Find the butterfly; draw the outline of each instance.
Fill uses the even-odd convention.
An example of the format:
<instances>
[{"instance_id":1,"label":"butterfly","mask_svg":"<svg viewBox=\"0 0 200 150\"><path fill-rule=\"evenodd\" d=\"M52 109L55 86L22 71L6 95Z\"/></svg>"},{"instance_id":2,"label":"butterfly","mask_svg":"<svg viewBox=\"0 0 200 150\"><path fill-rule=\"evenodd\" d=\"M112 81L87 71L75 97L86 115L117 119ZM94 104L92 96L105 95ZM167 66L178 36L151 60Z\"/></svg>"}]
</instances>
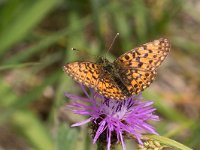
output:
<instances>
[{"instance_id":1,"label":"butterfly","mask_svg":"<svg viewBox=\"0 0 200 150\"><path fill-rule=\"evenodd\" d=\"M86 62L74 62L65 64L63 68L65 73L72 77L76 81L87 87L92 88L97 92L107 98L118 100L123 100L135 94L139 93L148 87L154 80L157 73L157 69L161 64L168 54L170 50L170 44L168 40L169 39L162 38L149 42L139 47L133 49L123 54L116 59L112 62L110 62L105 58L100 58L96 63L90 62L84 61Z\"/></svg>"}]
</instances>

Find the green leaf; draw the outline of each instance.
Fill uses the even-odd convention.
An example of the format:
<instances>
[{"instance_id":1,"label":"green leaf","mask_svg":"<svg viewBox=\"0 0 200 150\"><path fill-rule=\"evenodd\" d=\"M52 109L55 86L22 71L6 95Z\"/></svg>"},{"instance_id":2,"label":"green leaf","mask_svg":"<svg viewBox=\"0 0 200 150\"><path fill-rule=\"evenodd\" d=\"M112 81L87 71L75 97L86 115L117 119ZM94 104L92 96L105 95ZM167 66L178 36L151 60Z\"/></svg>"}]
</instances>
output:
<instances>
[{"instance_id":1,"label":"green leaf","mask_svg":"<svg viewBox=\"0 0 200 150\"><path fill-rule=\"evenodd\" d=\"M56 6L56 4L60 1L56 0L42 0L40 1L33 1L29 4L29 8L28 6L21 8L21 15L18 15L8 26L4 28L0 36L0 55L3 54L4 51L9 48L14 44L24 38L31 29L41 21L41 20L52 8Z\"/></svg>"},{"instance_id":2,"label":"green leaf","mask_svg":"<svg viewBox=\"0 0 200 150\"><path fill-rule=\"evenodd\" d=\"M59 126L57 136L57 150L75 150L77 145L76 143L77 143L78 138L79 134L77 129L73 128L70 128L68 127L64 124L63 124Z\"/></svg>"},{"instance_id":3,"label":"green leaf","mask_svg":"<svg viewBox=\"0 0 200 150\"><path fill-rule=\"evenodd\" d=\"M177 148L181 150L192 150L192 149L176 141L162 136L154 135L145 135L145 137L156 140L163 144L173 147Z\"/></svg>"},{"instance_id":4,"label":"green leaf","mask_svg":"<svg viewBox=\"0 0 200 150\"><path fill-rule=\"evenodd\" d=\"M34 149L41 150L46 150L44 149L50 150L54 150L54 144L52 139L47 129L44 124L40 121L36 115L31 112L27 110L19 110L21 111L16 111L13 115L12 120L13 118L12 122L14 125L22 134L26 139L34 148Z\"/></svg>"}]
</instances>

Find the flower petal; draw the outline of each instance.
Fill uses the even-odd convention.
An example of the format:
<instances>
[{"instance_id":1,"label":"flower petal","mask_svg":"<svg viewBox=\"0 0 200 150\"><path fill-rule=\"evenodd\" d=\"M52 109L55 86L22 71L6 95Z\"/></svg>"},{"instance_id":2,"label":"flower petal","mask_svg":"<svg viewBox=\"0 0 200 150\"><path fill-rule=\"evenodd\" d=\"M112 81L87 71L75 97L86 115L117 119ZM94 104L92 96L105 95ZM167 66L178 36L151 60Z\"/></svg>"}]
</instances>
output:
<instances>
[{"instance_id":1,"label":"flower petal","mask_svg":"<svg viewBox=\"0 0 200 150\"><path fill-rule=\"evenodd\" d=\"M92 119L92 117L89 118L85 120L71 125L71 127L80 126L85 124L91 121Z\"/></svg>"},{"instance_id":2,"label":"flower petal","mask_svg":"<svg viewBox=\"0 0 200 150\"><path fill-rule=\"evenodd\" d=\"M107 139L107 150L110 150L111 144L111 130L108 130Z\"/></svg>"},{"instance_id":3,"label":"flower petal","mask_svg":"<svg viewBox=\"0 0 200 150\"><path fill-rule=\"evenodd\" d=\"M150 133L157 134L154 127L147 123L147 121L158 121L159 119L158 115L153 114L156 109L152 106L154 101L142 101L143 99L142 94L137 95L133 95L132 97L125 99L127 100L119 101L115 100L106 98L104 96L100 95L92 89L90 89L91 97L85 88L82 84L81 87L87 98L82 97L71 94L65 93L65 96L71 99L73 99L72 103L68 105L74 113L90 117L88 119L78 123L73 124L72 127L76 126L80 126L85 124L91 121L94 124L95 128L91 128L94 130L93 141L94 144L97 140L101 140L101 135L102 133L107 135L107 150L110 150L112 138L113 136L112 134L113 132L117 143L121 142L123 150L126 150L126 146L124 142L123 133L127 133L131 135L138 141L138 143L142 144L141 138L143 133ZM85 103L81 103L82 100Z\"/></svg>"},{"instance_id":4,"label":"flower petal","mask_svg":"<svg viewBox=\"0 0 200 150\"><path fill-rule=\"evenodd\" d=\"M98 130L97 130L94 138L93 139L93 143L95 143L101 134L106 128L106 121L102 120L104 121L101 121L99 124Z\"/></svg>"},{"instance_id":5,"label":"flower petal","mask_svg":"<svg viewBox=\"0 0 200 150\"><path fill-rule=\"evenodd\" d=\"M121 132L119 132L120 138L122 145L123 150L126 150L126 147L124 142L123 137Z\"/></svg>"}]
</instances>

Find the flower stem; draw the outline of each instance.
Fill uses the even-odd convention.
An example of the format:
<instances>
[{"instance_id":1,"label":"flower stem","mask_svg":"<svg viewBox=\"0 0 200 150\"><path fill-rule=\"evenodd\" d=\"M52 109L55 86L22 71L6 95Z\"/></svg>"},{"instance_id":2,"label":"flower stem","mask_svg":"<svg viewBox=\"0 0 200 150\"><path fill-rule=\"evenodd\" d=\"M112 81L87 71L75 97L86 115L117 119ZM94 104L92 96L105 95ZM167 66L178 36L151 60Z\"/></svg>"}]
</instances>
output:
<instances>
[{"instance_id":1,"label":"flower stem","mask_svg":"<svg viewBox=\"0 0 200 150\"><path fill-rule=\"evenodd\" d=\"M98 142L97 143L97 150L105 150L105 148L103 147L105 147L102 143Z\"/></svg>"}]
</instances>

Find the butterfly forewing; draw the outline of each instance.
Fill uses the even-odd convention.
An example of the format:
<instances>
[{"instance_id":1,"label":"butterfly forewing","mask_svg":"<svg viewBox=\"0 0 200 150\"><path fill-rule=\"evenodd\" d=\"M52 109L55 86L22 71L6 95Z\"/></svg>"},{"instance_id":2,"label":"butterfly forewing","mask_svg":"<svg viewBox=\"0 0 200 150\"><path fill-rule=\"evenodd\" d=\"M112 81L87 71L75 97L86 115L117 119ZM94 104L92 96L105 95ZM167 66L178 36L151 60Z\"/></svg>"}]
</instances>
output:
<instances>
[{"instance_id":1,"label":"butterfly forewing","mask_svg":"<svg viewBox=\"0 0 200 150\"><path fill-rule=\"evenodd\" d=\"M63 67L65 72L69 75L76 81L86 86L93 88L97 85L99 77L100 77L101 71L102 66L101 65L90 62L72 62L74 63L69 63L67 64Z\"/></svg>"},{"instance_id":2,"label":"butterfly forewing","mask_svg":"<svg viewBox=\"0 0 200 150\"><path fill-rule=\"evenodd\" d=\"M156 69L162 62L168 54L170 50L170 45L168 40L163 38L162 38L158 40L153 40L155 41L151 42L144 44L140 47L135 48L132 50L124 54L117 58L113 63L121 68L136 69L144 71L151 71Z\"/></svg>"},{"instance_id":3,"label":"butterfly forewing","mask_svg":"<svg viewBox=\"0 0 200 150\"><path fill-rule=\"evenodd\" d=\"M124 54L117 58L114 62L114 64L117 69L121 79L131 94L136 94L142 91L150 85L153 81L154 80L157 73L156 70L157 69L168 54L170 50L170 45L168 40L163 38L144 44L140 47L138 47Z\"/></svg>"}]
</instances>

